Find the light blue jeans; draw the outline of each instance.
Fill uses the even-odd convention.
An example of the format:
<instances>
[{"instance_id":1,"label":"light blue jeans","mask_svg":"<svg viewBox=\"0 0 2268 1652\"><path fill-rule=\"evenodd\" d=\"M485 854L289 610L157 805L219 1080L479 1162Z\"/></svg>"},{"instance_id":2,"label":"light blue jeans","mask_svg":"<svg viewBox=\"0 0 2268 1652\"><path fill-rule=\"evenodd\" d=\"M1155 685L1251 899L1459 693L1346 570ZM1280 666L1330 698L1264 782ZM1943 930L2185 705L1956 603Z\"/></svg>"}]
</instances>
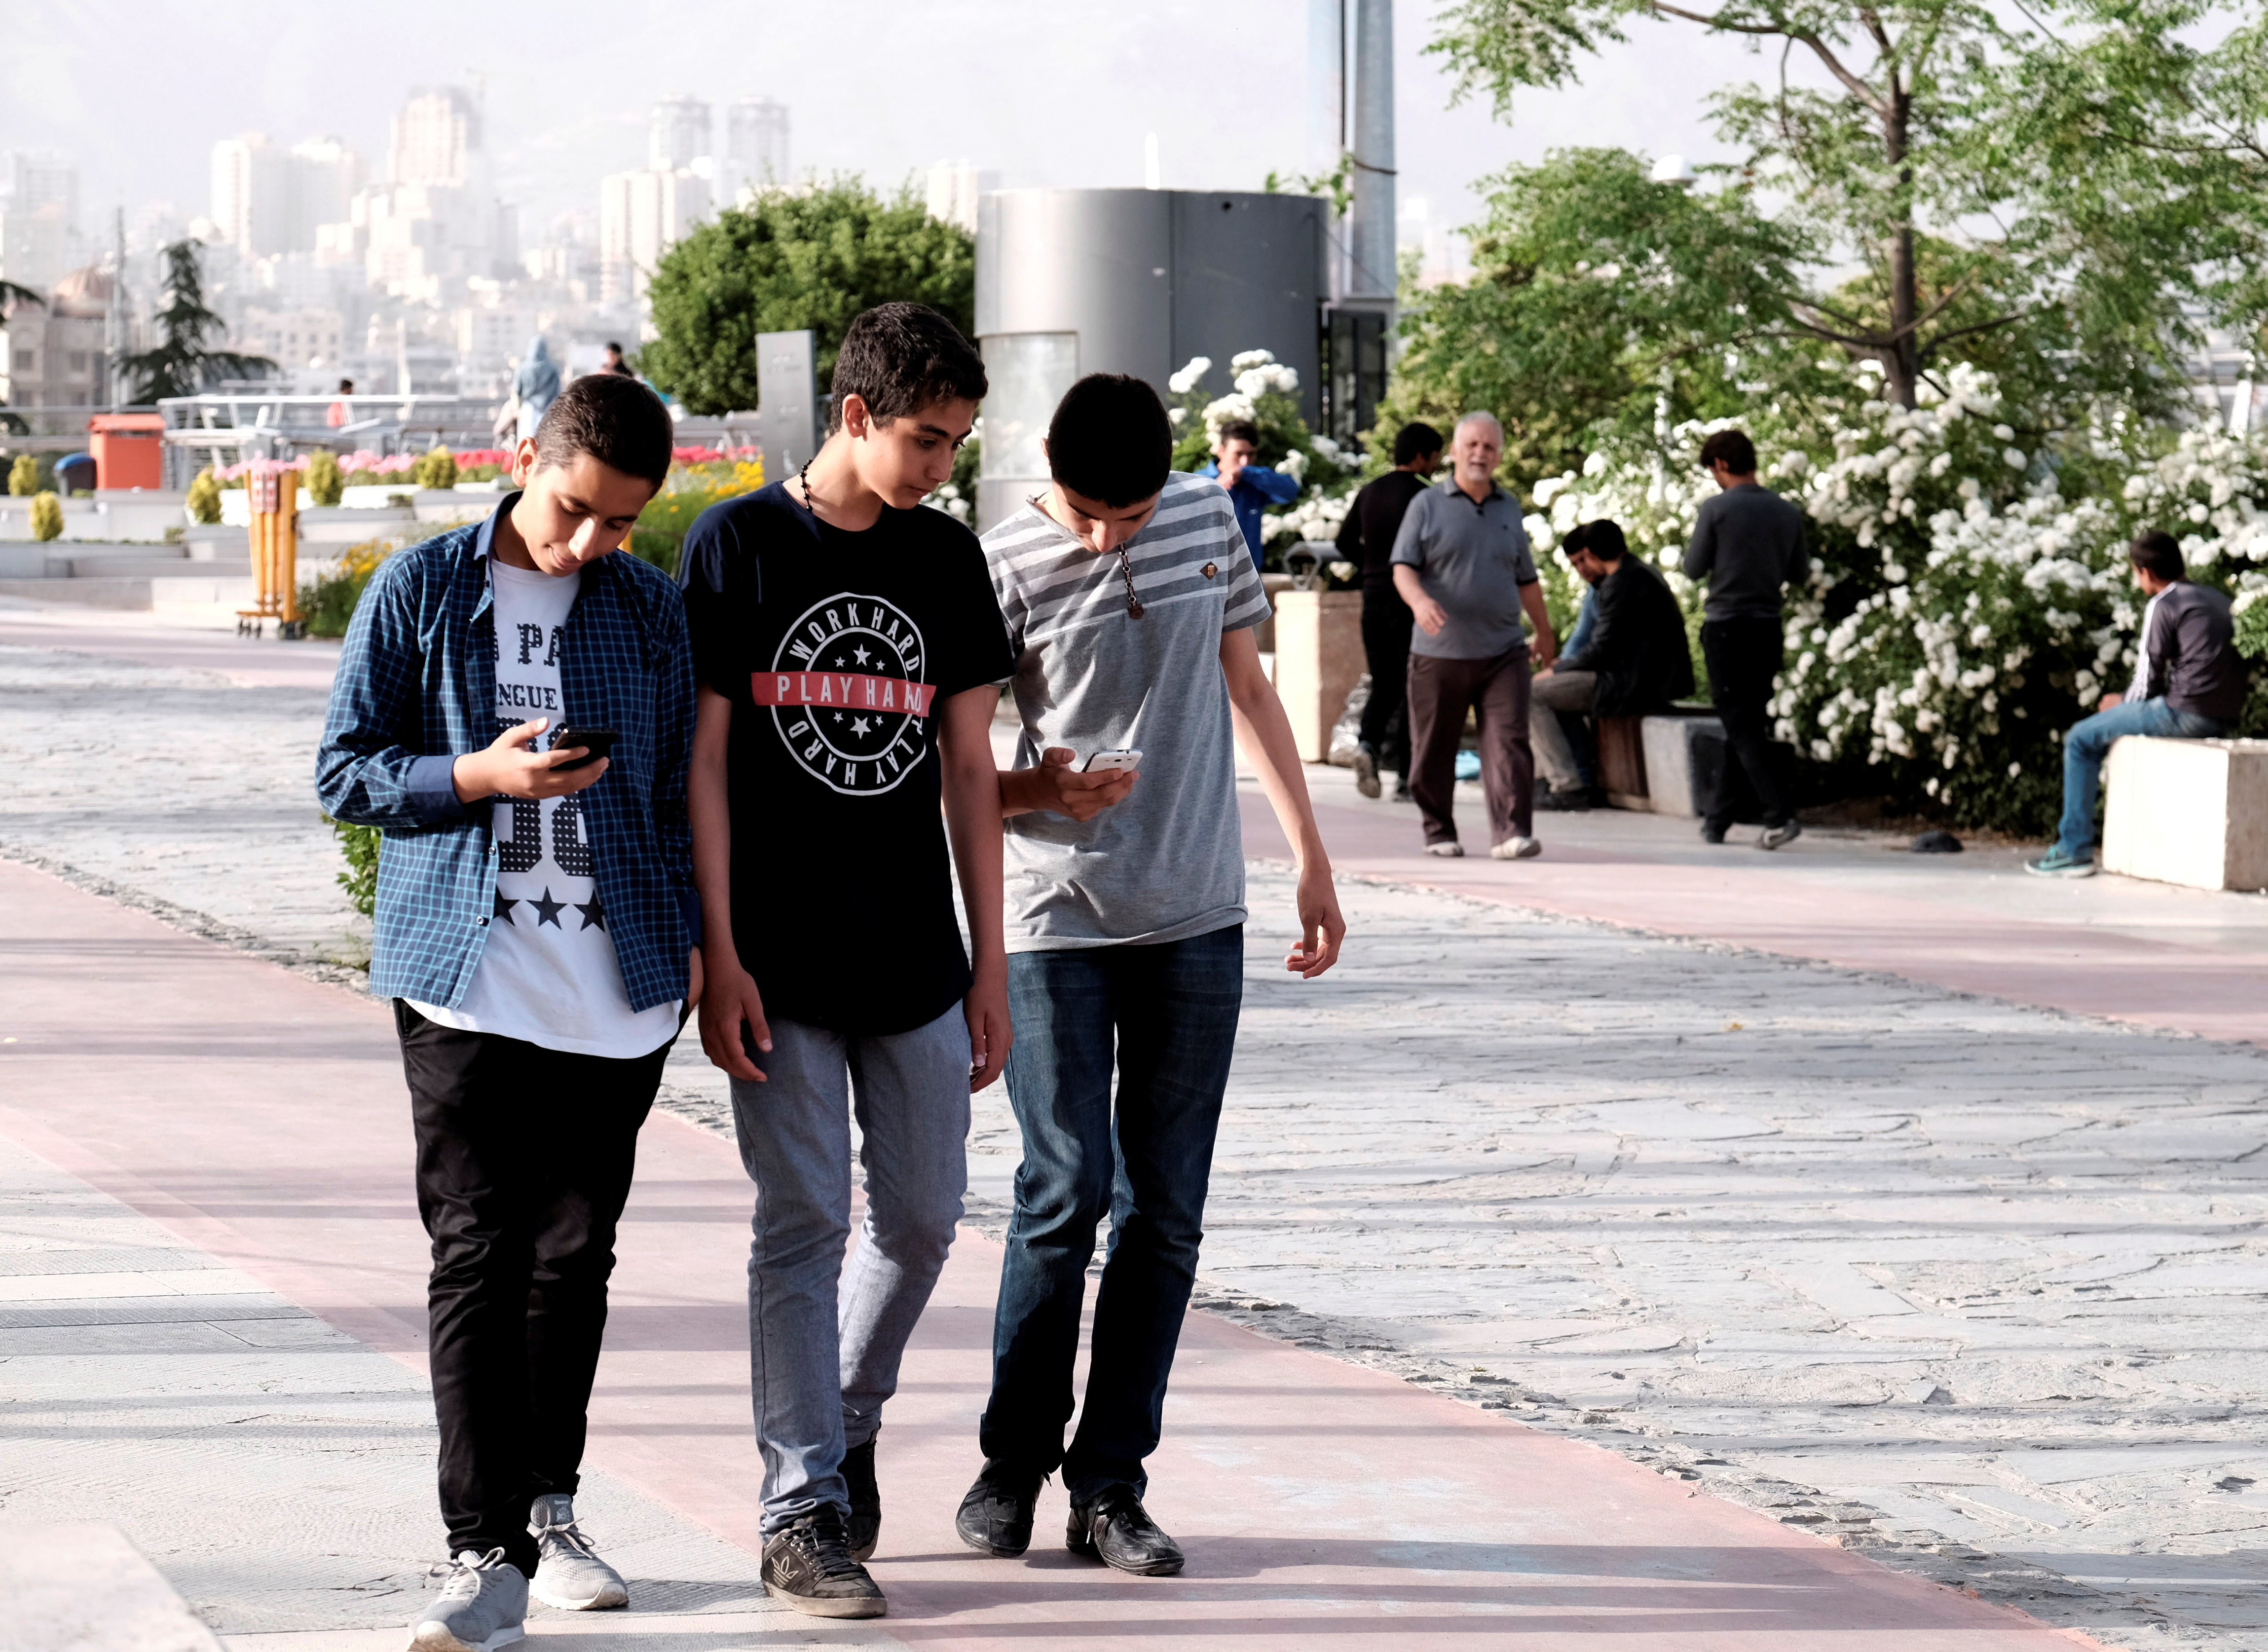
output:
<instances>
[{"instance_id":1,"label":"light blue jeans","mask_svg":"<svg viewBox=\"0 0 2268 1652\"><path fill-rule=\"evenodd\" d=\"M2064 804L2056 850L2072 858L2083 855L2095 842L2095 815L2102 767L2113 741L2126 735L2196 739L2225 735L2230 725L2215 719L2173 709L2162 697L2120 705L2082 720L2067 731L2064 744Z\"/></svg>"},{"instance_id":2,"label":"light blue jeans","mask_svg":"<svg viewBox=\"0 0 2268 1652\"><path fill-rule=\"evenodd\" d=\"M741 1158L756 1188L748 1280L753 1410L764 1469L762 1531L767 1538L824 1501L848 1509L841 1463L845 1449L873 1438L883 1405L895 1390L902 1353L939 1274L964 1207L971 1043L959 1003L932 1022L904 1034L858 1036L774 1019L770 1054L751 1053L768 1082L730 1083ZM858 1247L846 1268L851 1171L850 1116L856 1112L867 1207Z\"/></svg>"}]
</instances>

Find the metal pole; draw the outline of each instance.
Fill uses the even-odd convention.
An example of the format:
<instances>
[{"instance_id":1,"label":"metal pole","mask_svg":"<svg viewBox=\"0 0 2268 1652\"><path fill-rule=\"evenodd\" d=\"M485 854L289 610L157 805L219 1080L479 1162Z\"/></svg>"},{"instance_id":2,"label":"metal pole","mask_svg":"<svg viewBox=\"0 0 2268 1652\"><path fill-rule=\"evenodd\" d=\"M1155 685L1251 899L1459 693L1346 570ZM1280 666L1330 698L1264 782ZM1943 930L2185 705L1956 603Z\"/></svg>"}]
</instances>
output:
<instances>
[{"instance_id":1,"label":"metal pole","mask_svg":"<svg viewBox=\"0 0 2268 1652\"><path fill-rule=\"evenodd\" d=\"M1356 10L1352 205L1350 215L1351 269L1349 297L1392 303L1396 290L1395 245L1395 133L1392 43L1392 0L1354 0Z\"/></svg>"}]
</instances>

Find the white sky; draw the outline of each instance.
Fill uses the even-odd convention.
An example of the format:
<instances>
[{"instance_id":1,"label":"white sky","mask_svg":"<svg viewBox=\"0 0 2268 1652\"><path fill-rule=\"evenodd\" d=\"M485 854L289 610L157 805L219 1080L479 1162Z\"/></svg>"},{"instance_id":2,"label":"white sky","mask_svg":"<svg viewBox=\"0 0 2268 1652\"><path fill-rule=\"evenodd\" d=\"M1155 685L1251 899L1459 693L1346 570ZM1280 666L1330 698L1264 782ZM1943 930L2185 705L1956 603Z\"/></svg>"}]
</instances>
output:
<instances>
[{"instance_id":1,"label":"white sky","mask_svg":"<svg viewBox=\"0 0 2268 1652\"><path fill-rule=\"evenodd\" d=\"M794 170L855 171L887 184L944 158L966 158L1015 185L1130 186L1140 183L1144 133L1159 131L1167 187L1256 188L1266 172L1303 165L1307 106L1305 0L1256 0L1230 11L1193 0L946 0L638 7L587 0L398 0L387 8L212 4L210 0L74 0L70 5L11 8L7 48L0 51L0 146L54 145L80 161L84 228L92 231L113 207L169 199L188 217L207 209L209 151L215 139L257 129L286 144L315 134L342 136L382 172L387 118L415 84L486 77L489 144L503 194L523 206L522 239L532 245L560 210L594 211L599 174L643 162L648 106L657 96L684 91L721 106L740 95L770 94L792 108ZM1428 199L1436 228L1469 221L1474 179L1562 144L1611 144L1712 158L1701 100L1727 80L1771 76L1774 62L1683 26L1633 23L1634 43L1592 63L1579 92L1524 97L1513 125L1495 122L1484 103L1449 110L1447 81L1421 49L1432 37L1433 4L1401 0L1395 9L1400 192Z\"/></svg>"}]
</instances>

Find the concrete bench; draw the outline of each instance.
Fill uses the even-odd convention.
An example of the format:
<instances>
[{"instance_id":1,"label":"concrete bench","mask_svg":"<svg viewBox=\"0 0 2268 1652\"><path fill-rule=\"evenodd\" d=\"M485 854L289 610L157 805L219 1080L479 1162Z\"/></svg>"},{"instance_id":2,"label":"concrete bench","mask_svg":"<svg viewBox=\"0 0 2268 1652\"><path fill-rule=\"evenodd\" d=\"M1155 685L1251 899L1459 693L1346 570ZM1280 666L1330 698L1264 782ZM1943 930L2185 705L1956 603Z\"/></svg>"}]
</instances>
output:
<instances>
[{"instance_id":1,"label":"concrete bench","mask_svg":"<svg viewBox=\"0 0 2268 1652\"><path fill-rule=\"evenodd\" d=\"M1643 753L1648 798L1652 811L1689 819L1701 817L1711 801L1726 759L1726 740L1721 719L1707 712L1695 711L1647 716L1642 720L1639 737ZM1755 824L1761 820L1762 810L1744 781L1734 801L1737 824ZM1793 774L1792 748L1774 743L1783 776Z\"/></svg>"},{"instance_id":2,"label":"concrete bench","mask_svg":"<svg viewBox=\"0 0 2268 1652\"><path fill-rule=\"evenodd\" d=\"M2126 737L2112 745L2106 770L2107 802L2102 861L2105 871L2205 889L2268 890L2268 741Z\"/></svg>"}]
</instances>

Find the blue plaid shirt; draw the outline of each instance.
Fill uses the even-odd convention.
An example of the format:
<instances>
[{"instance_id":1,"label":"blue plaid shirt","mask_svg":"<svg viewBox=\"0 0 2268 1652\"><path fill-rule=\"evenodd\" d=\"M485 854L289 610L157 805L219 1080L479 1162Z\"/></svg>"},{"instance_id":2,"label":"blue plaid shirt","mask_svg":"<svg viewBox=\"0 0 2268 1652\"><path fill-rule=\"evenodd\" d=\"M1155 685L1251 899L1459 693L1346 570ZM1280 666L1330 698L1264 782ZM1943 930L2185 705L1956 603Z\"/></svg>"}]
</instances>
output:
<instances>
[{"instance_id":1,"label":"blue plaid shirt","mask_svg":"<svg viewBox=\"0 0 2268 1652\"><path fill-rule=\"evenodd\" d=\"M371 991L453 1008L460 1002L482 957L493 910L498 856L487 800L468 807L455 797L454 757L489 746L497 737L495 639L489 558L494 526L516 494L480 525L454 530L395 554L380 566L357 606L338 664L316 768L317 791L324 809L342 821L381 827ZM669 576L622 550L586 567L567 623L561 664L563 701L576 722L618 731L609 771L580 794L595 856L594 877L634 1011L684 998L688 988L688 951L700 935L686 797L696 693L681 598Z\"/></svg>"}]
</instances>

